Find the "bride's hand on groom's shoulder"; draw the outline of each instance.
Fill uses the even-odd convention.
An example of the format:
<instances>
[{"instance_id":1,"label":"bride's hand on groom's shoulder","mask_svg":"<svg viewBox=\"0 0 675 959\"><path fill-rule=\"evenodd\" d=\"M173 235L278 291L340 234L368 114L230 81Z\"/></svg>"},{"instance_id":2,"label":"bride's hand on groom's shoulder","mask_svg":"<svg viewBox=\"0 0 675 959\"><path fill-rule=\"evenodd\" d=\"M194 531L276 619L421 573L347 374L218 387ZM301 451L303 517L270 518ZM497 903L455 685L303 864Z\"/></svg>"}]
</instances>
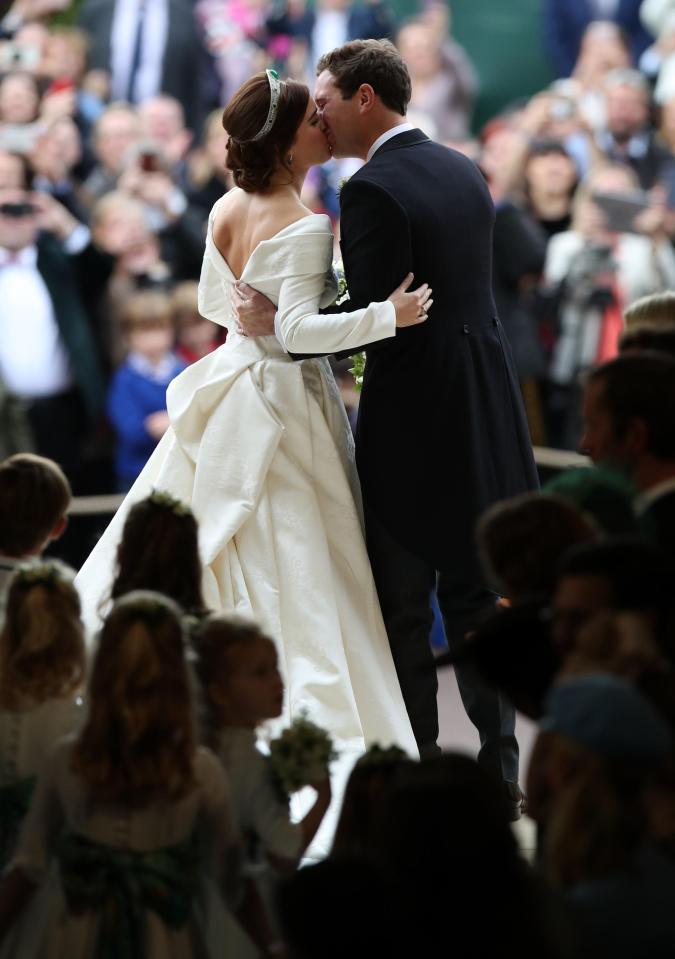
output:
<instances>
[{"instance_id":1,"label":"bride's hand on groom's shoulder","mask_svg":"<svg viewBox=\"0 0 675 959\"><path fill-rule=\"evenodd\" d=\"M237 320L237 332L242 335L252 337L275 335L275 323L276 307L267 297L240 281L232 286L232 304Z\"/></svg>"},{"instance_id":2,"label":"bride's hand on groom's shoulder","mask_svg":"<svg viewBox=\"0 0 675 959\"><path fill-rule=\"evenodd\" d=\"M395 289L388 299L394 306L396 313L396 327L405 327L417 325L426 321L428 312L433 302L431 298L432 292L431 288L425 283L413 291L408 291L414 279L414 274L409 273L399 287Z\"/></svg>"}]
</instances>

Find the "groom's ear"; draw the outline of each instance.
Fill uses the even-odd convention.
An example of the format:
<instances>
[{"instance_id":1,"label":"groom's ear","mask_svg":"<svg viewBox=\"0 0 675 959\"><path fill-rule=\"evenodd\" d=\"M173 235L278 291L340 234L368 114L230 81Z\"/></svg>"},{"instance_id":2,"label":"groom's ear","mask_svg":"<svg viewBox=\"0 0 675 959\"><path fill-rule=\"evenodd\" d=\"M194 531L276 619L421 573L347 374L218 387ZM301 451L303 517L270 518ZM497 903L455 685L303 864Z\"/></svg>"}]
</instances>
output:
<instances>
[{"instance_id":1,"label":"groom's ear","mask_svg":"<svg viewBox=\"0 0 675 959\"><path fill-rule=\"evenodd\" d=\"M363 113L369 112L374 106L376 102L377 96L373 88L370 84L361 84L357 92L358 103L360 112Z\"/></svg>"}]
</instances>

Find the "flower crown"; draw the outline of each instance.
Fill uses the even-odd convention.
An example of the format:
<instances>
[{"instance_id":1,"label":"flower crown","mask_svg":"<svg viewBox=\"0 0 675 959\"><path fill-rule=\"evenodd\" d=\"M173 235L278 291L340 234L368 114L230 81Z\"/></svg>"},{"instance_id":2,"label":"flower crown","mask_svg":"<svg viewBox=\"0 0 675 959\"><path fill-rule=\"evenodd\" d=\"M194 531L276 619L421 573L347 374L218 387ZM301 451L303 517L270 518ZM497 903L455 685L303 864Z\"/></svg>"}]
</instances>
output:
<instances>
[{"instance_id":1,"label":"flower crown","mask_svg":"<svg viewBox=\"0 0 675 959\"><path fill-rule=\"evenodd\" d=\"M15 581L26 587L38 584L51 588L59 584L67 583L67 579L56 564L47 562L36 562L28 564L19 567L15 577Z\"/></svg>"},{"instance_id":2,"label":"flower crown","mask_svg":"<svg viewBox=\"0 0 675 959\"><path fill-rule=\"evenodd\" d=\"M356 765L359 767L390 764L406 760L408 757L405 751L396 745L392 745L384 747L377 743L373 743L367 750L357 761Z\"/></svg>"},{"instance_id":3,"label":"flower crown","mask_svg":"<svg viewBox=\"0 0 675 959\"><path fill-rule=\"evenodd\" d=\"M149 590L137 590L119 597L113 609L122 606L132 619L140 619L148 623L153 624L176 612L173 602L167 597Z\"/></svg>"},{"instance_id":4,"label":"flower crown","mask_svg":"<svg viewBox=\"0 0 675 959\"><path fill-rule=\"evenodd\" d=\"M191 512L189 507L184 503L170 494L169 492L163 490L153 489L147 500L153 504L171 510L177 516L188 516Z\"/></svg>"}]
</instances>

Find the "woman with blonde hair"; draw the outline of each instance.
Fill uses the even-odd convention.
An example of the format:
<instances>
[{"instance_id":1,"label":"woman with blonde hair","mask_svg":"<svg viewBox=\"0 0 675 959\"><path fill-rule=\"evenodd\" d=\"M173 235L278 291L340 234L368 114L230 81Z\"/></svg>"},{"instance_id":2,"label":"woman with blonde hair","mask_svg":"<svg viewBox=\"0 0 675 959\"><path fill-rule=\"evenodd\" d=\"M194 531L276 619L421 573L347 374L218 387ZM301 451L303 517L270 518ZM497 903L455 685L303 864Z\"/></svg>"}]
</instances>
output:
<instances>
[{"instance_id":1,"label":"woman with blonde hair","mask_svg":"<svg viewBox=\"0 0 675 959\"><path fill-rule=\"evenodd\" d=\"M134 592L117 601L103 625L90 679L88 718L79 735L58 745L42 775L9 873L0 888L0 956L7 957L121 957L142 955L148 959L189 959L222 954L222 941L206 942L206 924L199 915L200 889L209 871L224 897L234 900L239 890L240 848L227 781L214 755L196 744L192 696L179 609L172 601L152 592Z\"/></svg>"},{"instance_id":2,"label":"woman with blonde hair","mask_svg":"<svg viewBox=\"0 0 675 959\"><path fill-rule=\"evenodd\" d=\"M10 584L4 622L0 635L0 824L0 872L11 855L19 826L29 807L36 779L55 743L78 726L82 715L80 690L85 674L85 649L78 594L73 585L74 572L54 560L21 566Z\"/></svg>"}]
</instances>

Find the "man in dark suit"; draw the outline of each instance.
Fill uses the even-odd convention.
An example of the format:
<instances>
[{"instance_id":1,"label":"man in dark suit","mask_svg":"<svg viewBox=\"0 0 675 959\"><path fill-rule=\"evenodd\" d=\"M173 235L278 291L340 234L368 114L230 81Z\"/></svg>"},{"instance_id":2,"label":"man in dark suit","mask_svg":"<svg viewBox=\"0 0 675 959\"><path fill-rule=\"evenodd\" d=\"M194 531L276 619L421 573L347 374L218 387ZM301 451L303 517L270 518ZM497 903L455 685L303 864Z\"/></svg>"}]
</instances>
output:
<instances>
[{"instance_id":1,"label":"man in dark suit","mask_svg":"<svg viewBox=\"0 0 675 959\"><path fill-rule=\"evenodd\" d=\"M80 26L87 32L90 41L89 68L105 70L111 75L111 98L136 104L162 92L176 98L182 104L187 125L198 134L208 111L218 106L220 87L211 58L207 52L196 22L192 3L181 0L85 0L79 15Z\"/></svg>"},{"instance_id":2,"label":"man in dark suit","mask_svg":"<svg viewBox=\"0 0 675 959\"><path fill-rule=\"evenodd\" d=\"M37 451L59 462L70 477L76 477L80 467L83 440L102 409L105 385L95 339L85 304L90 286L99 296L113 265L109 257L92 246L88 231L49 195L28 192L24 169L17 158L15 174L9 162L0 181L0 375L10 393L22 401Z\"/></svg>"},{"instance_id":3,"label":"man in dark suit","mask_svg":"<svg viewBox=\"0 0 675 959\"><path fill-rule=\"evenodd\" d=\"M367 359L357 427L357 460L364 501L368 550L402 691L421 753L434 753L438 734L437 684L429 638L433 617L428 599L436 586L449 644L456 645L494 606L495 596L485 585L475 551L474 526L479 515L490 503L536 486L537 478L513 364L494 305L491 288L493 205L484 179L471 160L432 141L404 121L411 88L408 71L394 46L387 41L352 41L321 59L315 97L334 156L358 156L367 161L341 191L341 245L350 301L347 310L385 299L410 271L433 288L434 305L426 322L398 332L391 340L366 345ZM468 665L457 672L465 709L481 734L481 761L517 791L518 755L512 707L482 686Z\"/></svg>"},{"instance_id":4,"label":"man in dark suit","mask_svg":"<svg viewBox=\"0 0 675 959\"><path fill-rule=\"evenodd\" d=\"M630 476L638 492L635 506L642 530L659 546L675 570L675 360L668 355L646 352L625 354L597 368L589 375L584 398L584 432L579 446L597 463L607 463L619 468Z\"/></svg>"},{"instance_id":5,"label":"man in dark suit","mask_svg":"<svg viewBox=\"0 0 675 959\"><path fill-rule=\"evenodd\" d=\"M542 17L543 39L557 76L562 77L570 76L575 65L584 32L592 21L612 21L624 31L629 41L635 64L646 48L653 43L653 39L641 25L639 13L642 0L542 0Z\"/></svg>"}]
</instances>

